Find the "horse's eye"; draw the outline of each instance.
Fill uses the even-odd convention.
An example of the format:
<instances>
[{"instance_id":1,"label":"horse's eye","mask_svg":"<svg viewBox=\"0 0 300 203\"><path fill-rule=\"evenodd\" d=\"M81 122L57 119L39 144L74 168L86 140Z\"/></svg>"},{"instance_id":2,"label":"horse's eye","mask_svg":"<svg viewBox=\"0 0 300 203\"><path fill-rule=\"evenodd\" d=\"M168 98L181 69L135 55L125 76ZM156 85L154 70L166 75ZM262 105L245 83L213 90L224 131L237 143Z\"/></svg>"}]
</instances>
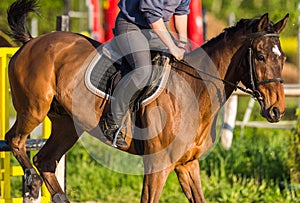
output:
<instances>
[{"instance_id":1,"label":"horse's eye","mask_svg":"<svg viewBox=\"0 0 300 203\"><path fill-rule=\"evenodd\" d=\"M265 57L261 54L260 53L257 57L257 59L261 61L265 61Z\"/></svg>"}]
</instances>

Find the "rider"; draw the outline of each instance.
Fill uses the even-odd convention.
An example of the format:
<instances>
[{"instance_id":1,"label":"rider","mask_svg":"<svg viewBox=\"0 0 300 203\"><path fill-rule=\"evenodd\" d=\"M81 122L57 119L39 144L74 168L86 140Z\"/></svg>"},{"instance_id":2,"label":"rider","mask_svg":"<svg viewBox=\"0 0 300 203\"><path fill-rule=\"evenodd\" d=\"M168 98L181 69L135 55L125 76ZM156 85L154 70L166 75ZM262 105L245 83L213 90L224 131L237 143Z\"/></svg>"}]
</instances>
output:
<instances>
[{"instance_id":1,"label":"rider","mask_svg":"<svg viewBox=\"0 0 300 203\"><path fill-rule=\"evenodd\" d=\"M120 0L118 5L120 10L115 23L115 41L120 51L132 69L132 71L121 80L114 91L114 99L111 105L111 112L101 119L101 127L105 136L112 141L116 133L117 135L117 141L116 145L121 148L127 147L127 145L121 131L122 125L122 120L129 107L129 103L134 93L146 86L149 81L151 74L151 61L149 40L154 38L159 39L159 43L153 46L161 49L165 47L175 58L179 60L183 59L187 37L187 16L189 13L189 8L190 0L159 0L155 1L151 0ZM174 25L179 37L179 43L176 45L166 27L166 24L170 19L174 13Z\"/></svg>"}]
</instances>

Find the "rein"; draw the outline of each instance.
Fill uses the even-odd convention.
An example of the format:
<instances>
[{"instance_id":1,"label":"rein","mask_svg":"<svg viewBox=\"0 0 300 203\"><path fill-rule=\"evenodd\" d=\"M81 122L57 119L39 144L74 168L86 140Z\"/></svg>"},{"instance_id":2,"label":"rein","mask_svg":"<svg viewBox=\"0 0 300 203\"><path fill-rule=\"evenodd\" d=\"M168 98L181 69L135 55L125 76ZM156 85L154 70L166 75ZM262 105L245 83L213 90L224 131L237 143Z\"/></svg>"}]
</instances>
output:
<instances>
[{"instance_id":1,"label":"rein","mask_svg":"<svg viewBox=\"0 0 300 203\"><path fill-rule=\"evenodd\" d=\"M262 98L261 94L257 88L258 86L266 84L266 83L277 82L283 83L285 81L281 78L273 78L260 81L258 81L257 76L254 60L253 51L253 47L252 47L254 40L263 37L279 37L279 35L274 33L272 34L261 34L251 39L250 45L248 49L249 50L248 54L250 74L250 81L252 89L248 89L238 85L238 83L233 83L216 76L194 67L186 62L182 60L180 61L174 58L174 61L183 65L199 72L217 80L221 81L225 84L229 85L235 88L240 90L245 93L249 94L255 98L260 101L263 101L263 96ZM194 75L184 70L179 68L176 64L177 63L173 63L172 66L177 69L186 73L198 79L202 79L203 78Z\"/></svg>"},{"instance_id":2,"label":"rein","mask_svg":"<svg viewBox=\"0 0 300 203\"><path fill-rule=\"evenodd\" d=\"M244 88L245 87L239 86L239 85L223 79L214 75L210 74L206 72L196 68L184 61L180 61L174 58L174 61L190 68L191 69L197 70L197 71L217 80L221 81L225 84L229 85L244 92L252 95L253 97L254 95L252 91L252 90ZM176 65L174 65L175 63L171 65L176 69L186 73L187 74L197 79L202 80L203 80L202 78L194 75L188 72L183 69L181 69Z\"/></svg>"},{"instance_id":3,"label":"rein","mask_svg":"<svg viewBox=\"0 0 300 203\"><path fill-rule=\"evenodd\" d=\"M261 85L262 85L273 82L278 82L282 83L284 82L283 78L273 78L260 81L258 81L257 76L254 60L253 51L253 47L252 47L254 40L263 37L279 37L279 35L274 33L270 33L268 34L264 34L251 39L250 47L248 48L249 52L248 52L250 75L250 81L252 89L252 93L251 95L258 99L258 100L263 101L263 99L257 87Z\"/></svg>"}]
</instances>

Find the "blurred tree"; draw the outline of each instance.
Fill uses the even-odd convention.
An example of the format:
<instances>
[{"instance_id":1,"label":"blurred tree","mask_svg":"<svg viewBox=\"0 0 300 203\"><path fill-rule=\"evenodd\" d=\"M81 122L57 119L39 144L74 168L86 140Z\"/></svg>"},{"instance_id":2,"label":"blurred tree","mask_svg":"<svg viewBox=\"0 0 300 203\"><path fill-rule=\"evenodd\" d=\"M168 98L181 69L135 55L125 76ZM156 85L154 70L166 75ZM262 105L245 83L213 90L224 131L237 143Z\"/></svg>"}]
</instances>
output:
<instances>
[{"instance_id":1,"label":"blurred tree","mask_svg":"<svg viewBox=\"0 0 300 203\"><path fill-rule=\"evenodd\" d=\"M30 23L30 20L34 17L38 19L38 33L41 34L53 31L56 27L56 16L61 15L64 13L64 1L62 0L39 0L40 7L39 12L39 17L35 14L30 14L28 18L28 23ZM5 32L10 30L9 29L7 22L7 10L9 7L15 0L2 0L0 4L0 30Z\"/></svg>"},{"instance_id":2,"label":"blurred tree","mask_svg":"<svg viewBox=\"0 0 300 203\"><path fill-rule=\"evenodd\" d=\"M298 14L297 9L297 5L299 2L299 0L288 0L290 1L282 0L202 0L203 7L225 22L228 22L229 15L233 12L236 16L236 19L247 18L252 18L257 16L261 16L263 14L268 12L270 16L270 19L276 21L276 22L285 16L289 12L290 16L289 22L285 31L284 30L284 35L295 36L297 32L297 18Z\"/></svg>"}]
</instances>

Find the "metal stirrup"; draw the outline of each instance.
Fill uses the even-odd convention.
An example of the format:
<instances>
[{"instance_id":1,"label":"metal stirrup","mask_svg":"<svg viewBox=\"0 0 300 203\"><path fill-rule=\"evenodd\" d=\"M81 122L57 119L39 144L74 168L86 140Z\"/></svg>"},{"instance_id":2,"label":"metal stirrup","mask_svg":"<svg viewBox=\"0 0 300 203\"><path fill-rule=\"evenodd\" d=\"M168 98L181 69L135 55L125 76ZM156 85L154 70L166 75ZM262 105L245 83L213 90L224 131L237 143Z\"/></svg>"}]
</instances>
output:
<instances>
[{"instance_id":1,"label":"metal stirrup","mask_svg":"<svg viewBox=\"0 0 300 203\"><path fill-rule=\"evenodd\" d=\"M114 134L114 138L112 143L112 147L117 148L119 147L116 145L117 141L118 134L120 133L122 128L123 128L122 124L116 131Z\"/></svg>"}]
</instances>

